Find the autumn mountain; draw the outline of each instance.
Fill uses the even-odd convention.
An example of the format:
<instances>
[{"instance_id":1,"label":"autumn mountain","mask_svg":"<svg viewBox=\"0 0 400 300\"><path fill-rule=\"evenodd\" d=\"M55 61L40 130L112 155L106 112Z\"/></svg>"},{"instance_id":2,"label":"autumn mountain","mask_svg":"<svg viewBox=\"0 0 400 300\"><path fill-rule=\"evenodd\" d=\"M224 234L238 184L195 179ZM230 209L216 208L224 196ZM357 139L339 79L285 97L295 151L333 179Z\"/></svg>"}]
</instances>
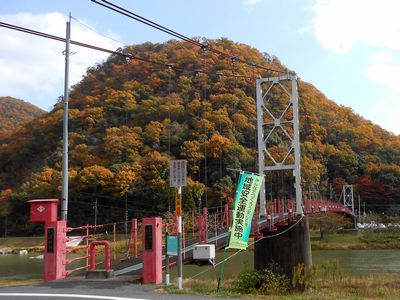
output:
<instances>
[{"instance_id":1,"label":"autumn mountain","mask_svg":"<svg viewBox=\"0 0 400 300\"><path fill-rule=\"evenodd\" d=\"M106 220L119 220L122 216L121 210L124 197L129 201L130 215L143 215L168 210L175 192L168 187L168 161L175 158L188 160L189 182L184 191L184 207L186 211L197 208L199 198L210 207L231 200L234 192L235 173L228 168L256 171L256 111L254 97L254 80L246 77L277 75L268 71L253 68L183 42L170 41L163 44L146 43L127 47L121 51L149 60L171 64L171 68L134 59L128 61L123 56L113 55L103 64L91 67L82 81L73 87L70 96L70 207L74 212L70 221L79 224L92 215L92 200L100 199L105 207L114 207L114 209L103 209L102 218ZM311 84L299 80L301 127L303 190L317 190L324 198L329 192L329 186L332 182L335 191L344 183L354 184L362 199L375 209L395 209L400 202L400 138L384 130L356 114L349 108L340 106L329 100ZM12 135L0 148L0 188L3 192L1 214L13 214L27 205L22 201L35 198L60 197L60 187L62 147L62 105L58 105L49 113L41 116ZM207 41L212 47L247 61L281 70L286 69L276 57L270 58L251 47L224 39ZM267 197L293 197L292 176L284 172L266 176ZM274 141L277 152L279 136ZM20 222L27 221L22 216Z\"/></svg>"},{"instance_id":2,"label":"autumn mountain","mask_svg":"<svg viewBox=\"0 0 400 300\"><path fill-rule=\"evenodd\" d=\"M14 131L19 127L39 116L45 113L43 110L25 101L10 97L0 97L0 139L5 136L10 134Z\"/></svg>"}]
</instances>

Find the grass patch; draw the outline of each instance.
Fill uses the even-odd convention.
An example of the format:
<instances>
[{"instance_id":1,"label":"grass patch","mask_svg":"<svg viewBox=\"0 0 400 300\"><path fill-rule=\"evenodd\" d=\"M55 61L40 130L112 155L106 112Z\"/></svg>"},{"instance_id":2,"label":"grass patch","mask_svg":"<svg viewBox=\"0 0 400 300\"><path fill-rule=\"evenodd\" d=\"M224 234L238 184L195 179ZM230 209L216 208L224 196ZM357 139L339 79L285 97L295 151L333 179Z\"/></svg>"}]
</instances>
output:
<instances>
[{"instance_id":1,"label":"grass patch","mask_svg":"<svg viewBox=\"0 0 400 300\"><path fill-rule=\"evenodd\" d=\"M400 291L400 277L389 274L380 274L380 275L364 277L356 277L346 276L333 278L329 276L325 278L321 276L315 280L312 287L303 292L294 292L287 294L274 293L261 295L254 290L241 293L237 290L235 279L224 280L220 292L216 293L217 283L215 280L196 280L184 281L182 290L178 290L176 286L163 287L160 291L174 294L187 294L204 295L216 297L232 297L250 299L289 299L287 300L323 299L399 299Z\"/></svg>"},{"instance_id":2,"label":"grass patch","mask_svg":"<svg viewBox=\"0 0 400 300\"><path fill-rule=\"evenodd\" d=\"M400 242L400 232L389 232L383 231L379 232L371 231L365 231L361 237L361 241L368 244L387 244Z\"/></svg>"},{"instance_id":3,"label":"grass patch","mask_svg":"<svg viewBox=\"0 0 400 300\"><path fill-rule=\"evenodd\" d=\"M21 285L29 285L41 283L43 281L40 279L0 279L0 287L16 286Z\"/></svg>"},{"instance_id":4,"label":"grass patch","mask_svg":"<svg viewBox=\"0 0 400 300\"><path fill-rule=\"evenodd\" d=\"M353 233L346 233L336 234L338 233L325 234L323 239L320 238L319 232L314 231L310 233L311 246L313 250L327 250L350 249L400 249L400 232L385 231L361 230Z\"/></svg>"},{"instance_id":5,"label":"grass patch","mask_svg":"<svg viewBox=\"0 0 400 300\"><path fill-rule=\"evenodd\" d=\"M44 250L44 237L40 236L36 236L34 237L14 237L0 238L0 248L11 248L14 253L18 252L20 250L26 250L29 252L35 252L42 253Z\"/></svg>"},{"instance_id":6,"label":"grass patch","mask_svg":"<svg viewBox=\"0 0 400 300\"><path fill-rule=\"evenodd\" d=\"M0 248L7 247L13 248L30 247L39 247L43 246L44 241L44 237L42 236L37 236L33 237L11 237L3 238L5 237L0 238Z\"/></svg>"}]
</instances>

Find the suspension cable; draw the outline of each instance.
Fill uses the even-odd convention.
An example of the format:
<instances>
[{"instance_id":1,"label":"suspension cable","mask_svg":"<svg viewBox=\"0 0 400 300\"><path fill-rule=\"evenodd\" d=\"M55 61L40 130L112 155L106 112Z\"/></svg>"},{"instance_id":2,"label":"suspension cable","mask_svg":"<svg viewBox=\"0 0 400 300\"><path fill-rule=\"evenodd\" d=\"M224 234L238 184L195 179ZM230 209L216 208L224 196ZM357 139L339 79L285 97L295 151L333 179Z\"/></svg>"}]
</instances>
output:
<instances>
[{"instance_id":1,"label":"suspension cable","mask_svg":"<svg viewBox=\"0 0 400 300\"><path fill-rule=\"evenodd\" d=\"M97 46L84 43L77 41L71 40L70 43L78 46L94 50L103 52L114 55L136 60L143 62L149 63L169 68L173 64L143 58L132 54L108 49ZM50 39L61 42L65 42L65 38L53 35L19 26L7 23L0 22L0 27L2 27L13 30L45 38ZM215 75L227 77L250 78L249 76L243 75L237 75L233 76L229 74L218 73L211 72L207 72L203 70L197 70L189 71L183 68L173 66L173 69L183 72L194 73L202 73L210 75Z\"/></svg>"},{"instance_id":2,"label":"suspension cable","mask_svg":"<svg viewBox=\"0 0 400 300\"><path fill-rule=\"evenodd\" d=\"M173 36L190 43L198 47L202 48L206 47L212 52L219 55L232 60L235 57L236 61L244 64L268 71L277 73L286 74L287 71L278 70L253 63L229 54L223 52L217 49L210 47L210 45L201 43L195 40L159 24L137 14L133 12L119 6L109 1L105 0L91 0L92 2L123 15L149 26Z\"/></svg>"}]
</instances>

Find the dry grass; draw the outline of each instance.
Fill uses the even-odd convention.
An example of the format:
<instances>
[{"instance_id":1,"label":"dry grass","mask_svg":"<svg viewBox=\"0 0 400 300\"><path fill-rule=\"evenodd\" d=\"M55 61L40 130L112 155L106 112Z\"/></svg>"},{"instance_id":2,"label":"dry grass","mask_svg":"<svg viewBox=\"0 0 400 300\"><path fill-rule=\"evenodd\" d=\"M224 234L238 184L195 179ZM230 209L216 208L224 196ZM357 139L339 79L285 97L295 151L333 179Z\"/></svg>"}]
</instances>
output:
<instances>
[{"instance_id":1,"label":"dry grass","mask_svg":"<svg viewBox=\"0 0 400 300\"><path fill-rule=\"evenodd\" d=\"M315 295L319 299L400 299L400 276L391 274L383 274L379 275L366 277L346 277L340 280L332 281L317 281L313 292L307 292L311 295Z\"/></svg>"},{"instance_id":2,"label":"dry grass","mask_svg":"<svg viewBox=\"0 0 400 300\"><path fill-rule=\"evenodd\" d=\"M0 287L16 286L21 285L28 285L37 284L43 281L40 279L0 279Z\"/></svg>"},{"instance_id":3,"label":"dry grass","mask_svg":"<svg viewBox=\"0 0 400 300\"><path fill-rule=\"evenodd\" d=\"M369 230L364 230L353 233L337 234L326 234L322 240L318 232L311 232L311 246L313 250L330 250L353 249L400 249L400 232L376 232Z\"/></svg>"},{"instance_id":4,"label":"dry grass","mask_svg":"<svg viewBox=\"0 0 400 300\"><path fill-rule=\"evenodd\" d=\"M174 286L163 288L159 291L164 292L180 294L190 294L229 297L235 297L249 299L294 299L298 300L319 299L374 299L400 299L400 276L391 274L382 274L380 275L365 277L344 277L340 279L332 280L326 279L318 279L310 289L302 293L296 292L286 295L281 295L277 294L273 295L241 294L235 291L234 279L224 280L219 294L216 294L217 282L208 280L196 280L184 281L184 290L179 290Z\"/></svg>"}]
</instances>

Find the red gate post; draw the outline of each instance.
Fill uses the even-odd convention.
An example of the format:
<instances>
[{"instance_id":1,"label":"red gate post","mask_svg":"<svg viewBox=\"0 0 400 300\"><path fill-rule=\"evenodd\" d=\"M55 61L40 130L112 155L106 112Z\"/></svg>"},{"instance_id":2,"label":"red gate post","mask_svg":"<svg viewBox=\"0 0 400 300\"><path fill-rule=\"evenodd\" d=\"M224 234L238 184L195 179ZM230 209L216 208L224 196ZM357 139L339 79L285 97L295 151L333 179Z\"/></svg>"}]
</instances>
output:
<instances>
[{"instance_id":1,"label":"red gate post","mask_svg":"<svg viewBox=\"0 0 400 300\"><path fill-rule=\"evenodd\" d=\"M48 281L65 278L66 272L66 221L64 220L57 221L58 216L57 211L58 199L39 199L37 200L32 200L28 201L30 204L30 220L34 223L44 223L45 235L44 267L44 280Z\"/></svg>"},{"instance_id":2,"label":"red gate post","mask_svg":"<svg viewBox=\"0 0 400 300\"><path fill-rule=\"evenodd\" d=\"M158 217L153 217L151 218L142 218L142 265L143 263L142 272L142 279L143 283L147 283L162 284L162 219Z\"/></svg>"}]
</instances>

